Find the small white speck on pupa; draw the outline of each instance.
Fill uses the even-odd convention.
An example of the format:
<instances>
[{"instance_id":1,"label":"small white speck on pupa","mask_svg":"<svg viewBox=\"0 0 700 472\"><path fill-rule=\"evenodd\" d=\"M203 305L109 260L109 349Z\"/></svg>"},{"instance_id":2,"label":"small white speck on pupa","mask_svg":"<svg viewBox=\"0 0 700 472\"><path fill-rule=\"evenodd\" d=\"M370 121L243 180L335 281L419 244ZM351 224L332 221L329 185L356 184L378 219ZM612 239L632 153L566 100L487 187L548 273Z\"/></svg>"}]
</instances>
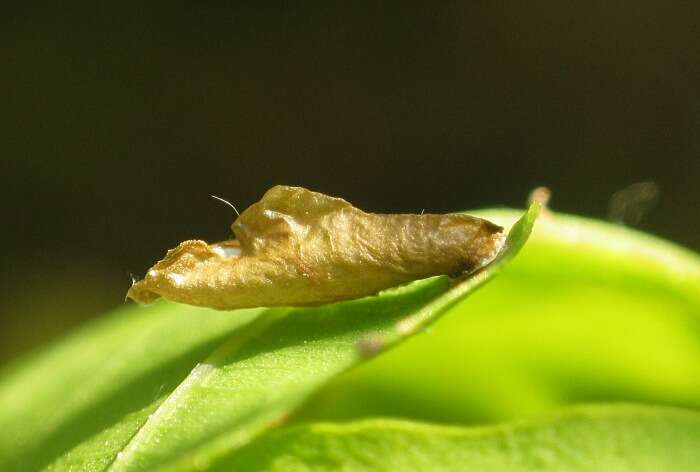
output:
<instances>
[{"instance_id":1,"label":"small white speck on pupa","mask_svg":"<svg viewBox=\"0 0 700 472\"><path fill-rule=\"evenodd\" d=\"M180 285L184 282L185 278L186 277L181 274L175 273L167 274L171 281L172 280L175 285Z\"/></svg>"}]
</instances>

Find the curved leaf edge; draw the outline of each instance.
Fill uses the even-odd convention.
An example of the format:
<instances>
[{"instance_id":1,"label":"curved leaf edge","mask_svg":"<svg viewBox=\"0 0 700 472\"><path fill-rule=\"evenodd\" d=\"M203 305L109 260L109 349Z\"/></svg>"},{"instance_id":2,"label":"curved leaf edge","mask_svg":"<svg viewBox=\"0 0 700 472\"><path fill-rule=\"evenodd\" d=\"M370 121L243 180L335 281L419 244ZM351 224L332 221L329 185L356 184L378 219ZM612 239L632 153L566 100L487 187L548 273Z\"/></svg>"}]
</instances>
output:
<instances>
[{"instance_id":1,"label":"curved leaf edge","mask_svg":"<svg viewBox=\"0 0 700 472\"><path fill-rule=\"evenodd\" d=\"M363 346L369 346L368 353L372 354L393 346L400 342L407 336L423 330L460 301L492 279L496 275L519 253L532 233L536 221L540 213L541 207L539 203L533 202L526 211L511 227L504 245L500 252L490 264L479 270L457 279L454 286L447 292L415 313L406 317L397 325L395 330L378 339L363 340L360 346L362 351Z\"/></svg>"},{"instance_id":2,"label":"curved leaf edge","mask_svg":"<svg viewBox=\"0 0 700 472\"><path fill-rule=\"evenodd\" d=\"M581 405L560 410L542 418L476 427L450 426L389 418L373 418L344 423L311 423L292 426L267 433L236 453L214 464L213 470L381 470L410 466L414 469L425 467L442 470L471 470L494 471L521 470L696 470L700 461L700 448L694 447L700 439L700 411L672 407L621 403L611 404Z\"/></svg>"},{"instance_id":3,"label":"curved leaf edge","mask_svg":"<svg viewBox=\"0 0 700 472\"><path fill-rule=\"evenodd\" d=\"M674 297L681 298L694 305L700 304L700 254L669 240L623 225L575 215L554 212L544 209L530 240L527 253L537 253L541 250L552 258L531 266L527 273L535 277L540 269L559 263L557 256L559 252L564 256L574 250L585 259L586 270L595 272L600 279L610 276L612 282L633 285L640 288L653 286L657 289L663 287ZM518 211L506 208L490 208L473 211L469 213L485 218L507 227L518 219ZM581 267L571 267L571 272L557 265L563 278L569 273L577 274ZM607 268L614 265L615 271L609 275ZM562 257L563 262L571 258Z\"/></svg>"}]
</instances>

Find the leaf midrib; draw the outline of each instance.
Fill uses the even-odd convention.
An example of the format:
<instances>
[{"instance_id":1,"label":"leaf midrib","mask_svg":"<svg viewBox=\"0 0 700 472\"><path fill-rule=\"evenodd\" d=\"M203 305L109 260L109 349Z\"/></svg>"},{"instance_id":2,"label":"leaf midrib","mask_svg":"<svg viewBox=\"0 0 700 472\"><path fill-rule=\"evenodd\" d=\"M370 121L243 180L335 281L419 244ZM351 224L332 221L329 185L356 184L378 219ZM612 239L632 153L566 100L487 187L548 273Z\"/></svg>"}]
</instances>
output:
<instances>
[{"instance_id":1,"label":"leaf midrib","mask_svg":"<svg viewBox=\"0 0 700 472\"><path fill-rule=\"evenodd\" d=\"M268 309L249 325L243 328L242 332L236 332L228 340L223 343L204 360L196 365L188 375L165 399L138 429L131 438L120 450L106 469L108 471L119 471L128 469L129 465L133 463L138 450L157 429L165 421L177 410L178 401L196 386L203 385L207 378L219 368L220 360L234 353L242 348L252 339L264 331L270 326L280 320L288 311L287 309Z\"/></svg>"}]
</instances>

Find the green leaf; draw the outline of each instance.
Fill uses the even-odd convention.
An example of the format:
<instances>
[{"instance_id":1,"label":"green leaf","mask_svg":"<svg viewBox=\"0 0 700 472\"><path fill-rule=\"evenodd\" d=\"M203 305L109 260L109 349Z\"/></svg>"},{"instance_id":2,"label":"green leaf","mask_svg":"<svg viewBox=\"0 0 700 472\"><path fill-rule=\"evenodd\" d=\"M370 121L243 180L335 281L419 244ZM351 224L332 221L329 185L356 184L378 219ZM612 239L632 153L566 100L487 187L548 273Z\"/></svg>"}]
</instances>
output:
<instances>
[{"instance_id":1,"label":"green leaf","mask_svg":"<svg viewBox=\"0 0 700 472\"><path fill-rule=\"evenodd\" d=\"M450 423L481 423L536 416L572 403L618 400L700 407L700 256L669 242L619 226L571 216L549 213L541 216L527 245L504 273L466 302L458 304L421 336L335 380L309 403L299 420L334 420L378 416L395 416ZM516 212L492 209L479 214L505 226L514 221Z\"/></svg>"},{"instance_id":2,"label":"green leaf","mask_svg":"<svg viewBox=\"0 0 700 472\"><path fill-rule=\"evenodd\" d=\"M218 464L213 470L277 471L302 470L308 471L365 470L464 470L484 472L537 471L581 471L600 472L687 471L700 470L700 413L681 409L624 405L579 407L544 420L489 427L470 428L452 427L393 420L370 420L343 424L319 423L278 430L265 436Z\"/></svg>"},{"instance_id":3,"label":"green leaf","mask_svg":"<svg viewBox=\"0 0 700 472\"><path fill-rule=\"evenodd\" d=\"M304 400L332 378L427 326L453 305L492 277L521 247L529 235L539 208L534 205L511 231L505 249L498 260L478 274L455 285L446 275L419 281L363 299L315 308L293 309L262 309L219 312L159 302L148 308L130 307L115 313L10 369L0 382L0 470L32 470L37 468L96 470L151 470L155 468L200 469L286 419Z\"/></svg>"},{"instance_id":4,"label":"green leaf","mask_svg":"<svg viewBox=\"0 0 700 472\"><path fill-rule=\"evenodd\" d=\"M106 466L146 419L200 360L205 357L228 337L260 315L265 310L242 310L231 316L227 313L164 303L160 303L146 309L131 306L103 318L9 369L0 384L0 464L0 470L34 470L46 465L83 443L83 451L94 444L93 453L83 464L91 470L100 470Z\"/></svg>"}]
</instances>

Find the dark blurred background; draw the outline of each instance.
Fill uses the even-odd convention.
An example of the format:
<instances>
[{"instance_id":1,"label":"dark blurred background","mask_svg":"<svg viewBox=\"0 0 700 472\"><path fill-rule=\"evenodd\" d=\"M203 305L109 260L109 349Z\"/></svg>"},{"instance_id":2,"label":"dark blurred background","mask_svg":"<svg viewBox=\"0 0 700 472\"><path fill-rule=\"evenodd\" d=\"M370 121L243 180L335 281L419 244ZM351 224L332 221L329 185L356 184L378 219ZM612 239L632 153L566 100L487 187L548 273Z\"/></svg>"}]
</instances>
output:
<instances>
[{"instance_id":1,"label":"dark blurred background","mask_svg":"<svg viewBox=\"0 0 700 472\"><path fill-rule=\"evenodd\" d=\"M226 239L234 214L210 195L219 195L244 209L275 183L300 185L345 198L364 209L380 212L439 212L488 206L521 206L537 184L552 188L554 209L606 219L613 194L638 181L653 182L661 191L637 227L700 250L700 20L698 2L639 1L425 2L258 4L254 2L8 2L0 6L0 154L3 261L0 270L0 361L6 361L88 318L122 304L132 274L140 275L169 248L187 238Z\"/></svg>"}]
</instances>

